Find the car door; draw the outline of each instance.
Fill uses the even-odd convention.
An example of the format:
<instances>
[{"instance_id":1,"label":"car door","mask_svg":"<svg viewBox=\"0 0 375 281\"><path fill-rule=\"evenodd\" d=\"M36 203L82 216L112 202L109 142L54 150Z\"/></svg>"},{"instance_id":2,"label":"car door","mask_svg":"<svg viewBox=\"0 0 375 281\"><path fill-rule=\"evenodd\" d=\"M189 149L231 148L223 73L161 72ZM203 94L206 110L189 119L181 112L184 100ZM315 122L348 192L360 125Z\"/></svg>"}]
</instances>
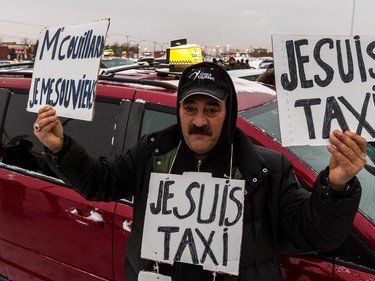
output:
<instances>
[{"instance_id":1,"label":"car door","mask_svg":"<svg viewBox=\"0 0 375 281\"><path fill-rule=\"evenodd\" d=\"M175 111L174 107L162 105L160 104L161 100L160 96L153 94L151 99L159 100L159 103L147 102L135 102L127 101L123 102L123 106L127 108L131 108L131 113L128 122L132 125L127 127L124 145L124 151L125 151L135 144L141 136L160 130L176 123ZM123 280L125 272L124 271L124 262L126 250L126 242L131 233L132 220L129 214L129 209L132 205L132 198L125 198L118 201L114 222L114 264L115 280ZM147 100L147 94L138 93L142 95L141 99L138 95L138 99Z\"/></svg>"},{"instance_id":2,"label":"car door","mask_svg":"<svg viewBox=\"0 0 375 281\"><path fill-rule=\"evenodd\" d=\"M1 89L0 90L0 117L1 118L5 109L7 102L7 101L9 94L9 90ZM2 276L6 277L7 275L3 263L3 258L0 250L0 281ZM1 141L0 144L0 159L2 159L2 151ZM0 128L2 128L2 124L3 122L1 120L3 119L0 119L0 123ZM1 216L0 218L0 224L1 222Z\"/></svg>"},{"instance_id":3,"label":"car door","mask_svg":"<svg viewBox=\"0 0 375 281\"><path fill-rule=\"evenodd\" d=\"M0 257L4 264L6 276L12 280L113 280L113 262L112 251L113 217L116 203L92 202L87 201L77 193L69 188L50 170L41 154L45 150L33 134L33 124L37 115L26 112L27 92L18 92L6 93L2 90L7 97L0 100L7 103L6 118L2 120L1 133L1 140L0 193L1 202L0 215L1 224L0 231ZM110 156L113 150L115 123L119 114L121 100L103 99L98 98L95 107L95 117L93 122L82 121L62 118L65 133L73 135L86 148L89 153L98 158ZM28 148L22 150L25 154L28 161L24 160L17 162L12 160L22 157L11 153L12 157L7 157L8 151L16 153L21 142ZM22 167L25 162L34 164ZM126 115L126 111L119 115Z\"/></svg>"}]
</instances>

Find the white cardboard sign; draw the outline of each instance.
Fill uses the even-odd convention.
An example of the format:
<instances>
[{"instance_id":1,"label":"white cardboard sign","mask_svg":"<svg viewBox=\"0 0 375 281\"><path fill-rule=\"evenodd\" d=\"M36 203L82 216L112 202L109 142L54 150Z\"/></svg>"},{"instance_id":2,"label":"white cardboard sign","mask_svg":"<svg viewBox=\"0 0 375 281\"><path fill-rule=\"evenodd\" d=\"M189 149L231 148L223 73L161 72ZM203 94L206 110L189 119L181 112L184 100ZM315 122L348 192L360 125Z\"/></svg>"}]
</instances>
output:
<instances>
[{"instance_id":1,"label":"white cardboard sign","mask_svg":"<svg viewBox=\"0 0 375 281\"><path fill-rule=\"evenodd\" d=\"M375 36L300 36L278 35L272 37L276 84L282 144L286 146L301 145L317 145L328 144L328 138L334 129L339 129L343 131L349 130L357 133L369 140L375 140Z\"/></svg>"},{"instance_id":2,"label":"white cardboard sign","mask_svg":"<svg viewBox=\"0 0 375 281\"><path fill-rule=\"evenodd\" d=\"M186 173L179 175L152 173L151 175L144 227L141 254L142 258L148 259L171 264L175 261L198 265L202 265L204 269L238 275L242 235L244 191L245 182L241 180L231 180L220 178L213 178L210 173Z\"/></svg>"},{"instance_id":3,"label":"white cardboard sign","mask_svg":"<svg viewBox=\"0 0 375 281\"><path fill-rule=\"evenodd\" d=\"M109 26L109 19L82 24L67 26L48 28L42 31L41 36L39 40L37 53L35 58L33 74L27 106L27 110L31 112L36 112L45 105L52 105L56 110L58 116L84 120L92 120L94 112L94 104L100 60L105 43L106 36Z\"/></svg>"}]
</instances>

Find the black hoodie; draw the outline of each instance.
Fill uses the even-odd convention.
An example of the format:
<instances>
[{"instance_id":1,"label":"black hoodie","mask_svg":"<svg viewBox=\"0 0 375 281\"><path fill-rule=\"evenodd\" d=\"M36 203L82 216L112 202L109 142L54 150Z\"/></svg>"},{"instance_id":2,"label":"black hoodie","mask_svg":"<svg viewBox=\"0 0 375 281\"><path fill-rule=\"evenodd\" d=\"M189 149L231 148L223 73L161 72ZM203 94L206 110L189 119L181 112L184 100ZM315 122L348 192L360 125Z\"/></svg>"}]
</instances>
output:
<instances>
[{"instance_id":1,"label":"black hoodie","mask_svg":"<svg viewBox=\"0 0 375 281\"><path fill-rule=\"evenodd\" d=\"M225 90L227 95L225 100L226 106L226 115L221 135L216 145L207 155L200 167L200 172L211 172L214 177L224 177L224 175L229 176L230 165L231 161L231 145L235 134L237 115L237 100L235 88L231 79L227 72L221 67L215 64L207 62L203 62L189 67L183 72L179 83L177 97L177 111L179 113L181 96L187 86L190 89L194 87L198 89L203 88L202 82L200 81L195 84L186 82L190 75L195 72L204 73L211 72L216 74L215 81L218 90L223 89ZM177 174L181 174L185 171L197 171L197 159L194 153L189 149L182 136L180 120L179 114L177 114L177 120L180 133L180 137L182 142L172 171ZM211 84L211 87L216 86Z\"/></svg>"},{"instance_id":2,"label":"black hoodie","mask_svg":"<svg viewBox=\"0 0 375 281\"><path fill-rule=\"evenodd\" d=\"M187 87L191 90L192 88L201 89L204 83L200 82L193 85L187 81L191 73L198 72L201 74L209 72L216 73L215 82L217 85L217 90L224 89L226 93L226 115L220 137L216 145L206 156L199 167L200 172L211 172L213 177L220 177L229 176L231 164L231 147L236 129L237 111L237 100L235 88L231 79L227 72L221 67L215 64L207 62L203 62L189 67L183 72L179 83L177 97L177 113L179 112L181 96ZM163 264L162 268L167 275L172 276L172 280L191 280L198 281L213 280L212 272L203 270L202 266L196 266L188 264L179 263L175 263L172 268ZM180 115L177 114L177 121L180 134L181 145L178 151L177 156L172 169L172 173L177 174L181 174L186 171L197 171L198 163L198 159L185 142L182 136ZM218 274L215 281L223 280L228 277Z\"/></svg>"}]
</instances>

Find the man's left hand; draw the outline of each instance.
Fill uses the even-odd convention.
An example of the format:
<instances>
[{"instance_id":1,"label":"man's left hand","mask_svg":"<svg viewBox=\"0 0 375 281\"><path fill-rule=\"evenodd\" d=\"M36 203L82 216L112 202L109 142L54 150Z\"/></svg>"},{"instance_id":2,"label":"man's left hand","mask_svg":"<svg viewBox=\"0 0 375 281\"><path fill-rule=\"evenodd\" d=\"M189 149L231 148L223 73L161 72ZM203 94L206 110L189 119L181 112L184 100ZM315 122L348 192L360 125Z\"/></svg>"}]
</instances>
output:
<instances>
[{"instance_id":1,"label":"man's left hand","mask_svg":"<svg viewBox=\"0 0 375 281\"><path fill-rule=\"evenodd\" d=\"M366 148L367 144L366 139L359 135L349 131L343 132L339 130L335 130L330 136L329 139L331 143L327 148L331 155L329 167L329 175L328 179L330 187L335 190L344 190L348 183L367 163L366 156Z\"/></svg>"}]
</instances>

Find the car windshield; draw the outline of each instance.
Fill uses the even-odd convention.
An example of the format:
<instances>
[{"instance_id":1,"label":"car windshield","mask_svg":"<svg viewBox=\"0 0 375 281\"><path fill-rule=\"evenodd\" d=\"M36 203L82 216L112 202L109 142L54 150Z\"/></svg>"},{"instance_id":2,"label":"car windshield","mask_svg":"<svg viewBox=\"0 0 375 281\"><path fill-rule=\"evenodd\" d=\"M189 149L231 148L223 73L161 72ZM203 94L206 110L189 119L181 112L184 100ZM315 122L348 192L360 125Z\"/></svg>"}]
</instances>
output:
<instances>
[{"instance_id":1,"label":"car windshield","mask_svg":"<svg viewBox=\"0 0 375 281\"><path fill-rule=\"evenodd\" d=\"M367 166L357 175L360 181L363 189L360 205L360 211L374 223L375 223L375 189L373 185L375 178L375 143L368 143L367 148ZM241 112L238 114L248 122L259 128L272 138L280 142L281 142L281 138L279 124L279 116L278 114L277 101L266 105ZM325 146L306 146L291 146L287 148L307 165L315 171L318 172L325 168L329 160L330 155Z\"/></svg>"}]
</instances>

